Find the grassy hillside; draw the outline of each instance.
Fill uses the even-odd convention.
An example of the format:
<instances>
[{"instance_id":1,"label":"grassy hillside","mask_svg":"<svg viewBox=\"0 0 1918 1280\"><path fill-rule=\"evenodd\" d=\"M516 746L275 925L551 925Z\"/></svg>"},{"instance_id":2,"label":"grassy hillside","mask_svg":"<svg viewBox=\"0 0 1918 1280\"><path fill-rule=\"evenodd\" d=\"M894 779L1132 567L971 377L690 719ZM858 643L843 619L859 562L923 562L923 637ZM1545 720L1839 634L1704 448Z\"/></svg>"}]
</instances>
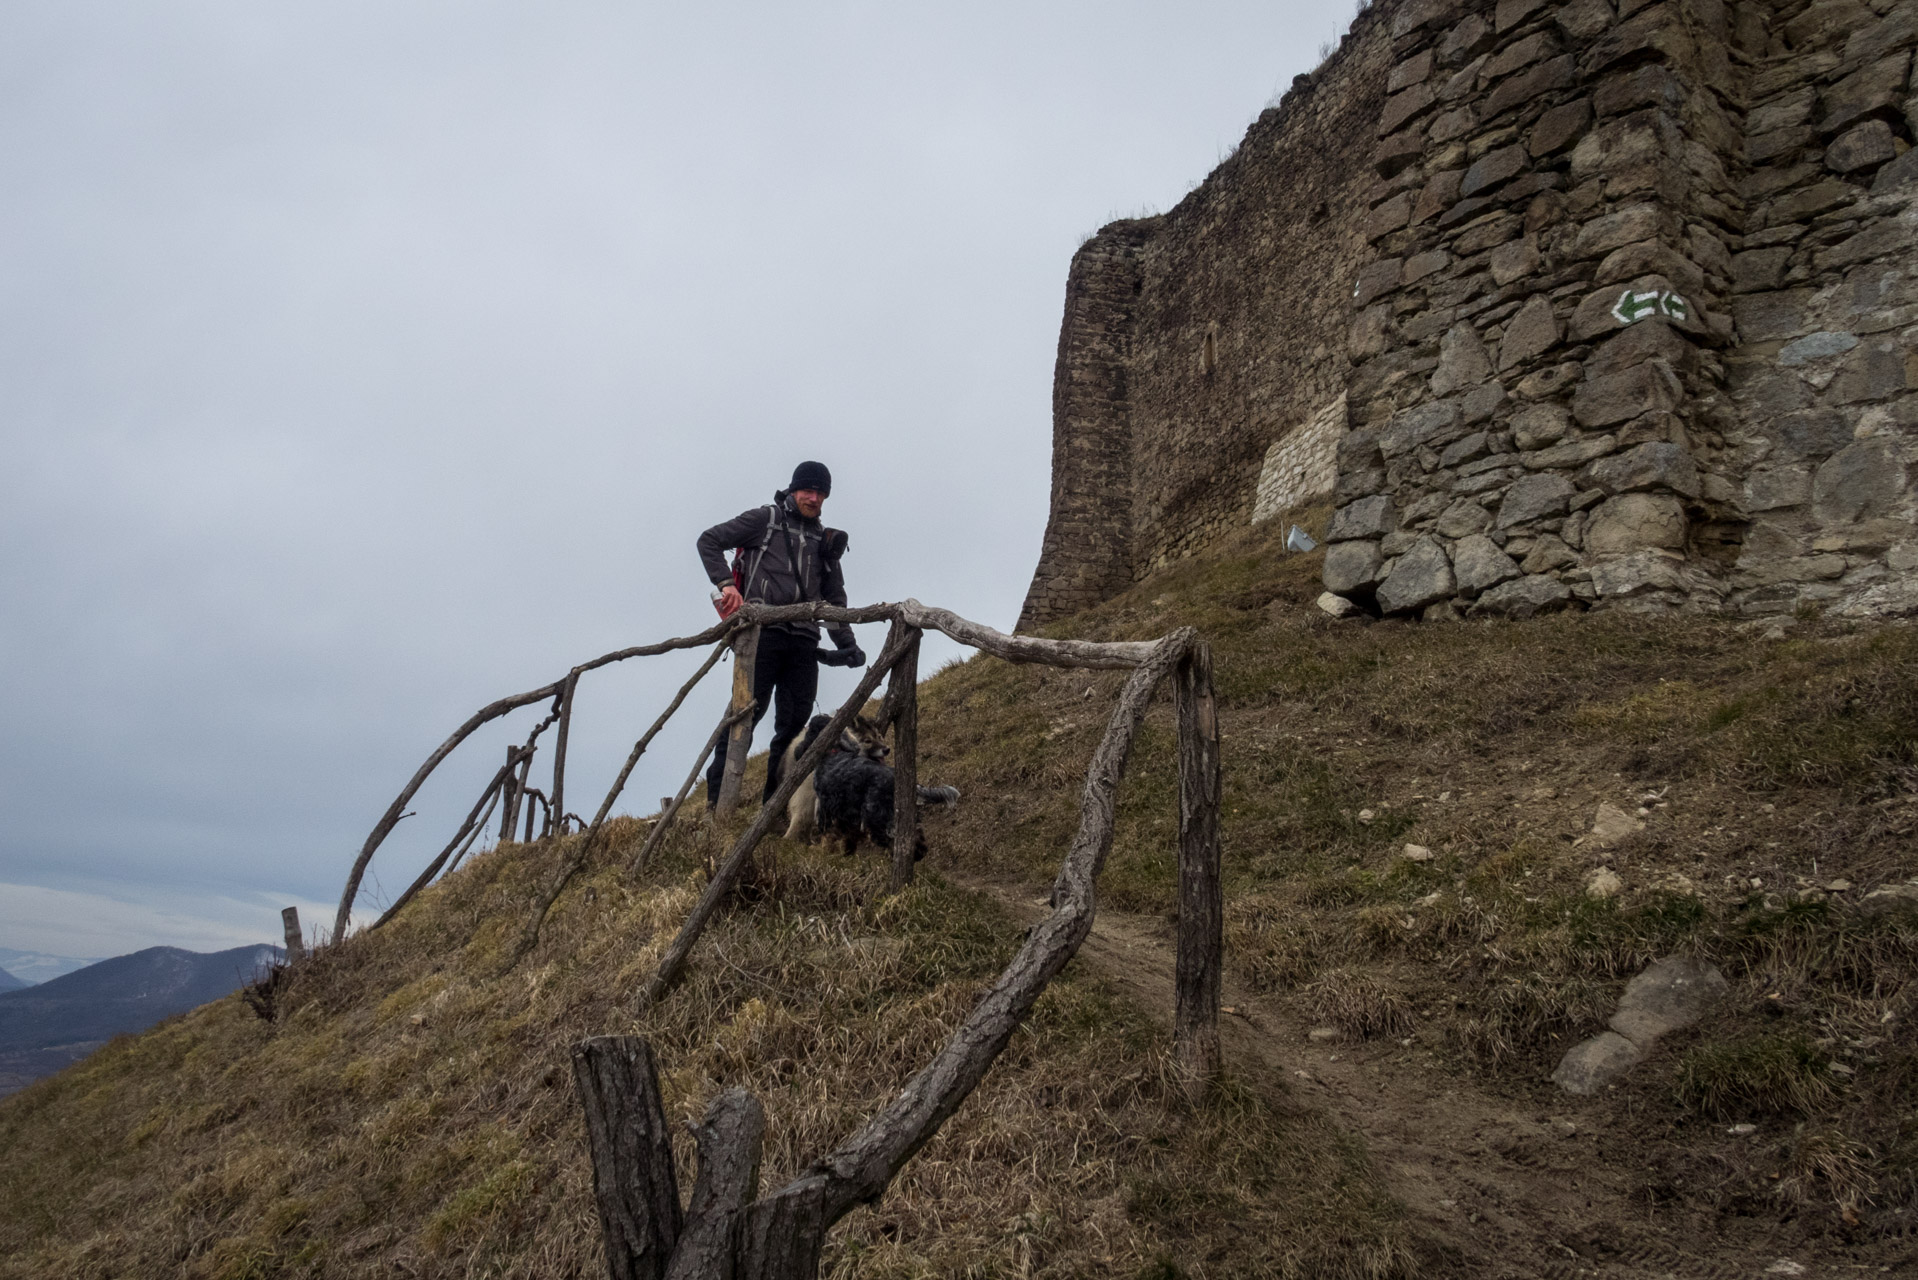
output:
<instances>
[{"instance_id":1,"label":"grassy hillside","mask_svg":"<svg viewBox=\"0 0 1918 1280\"><path fill-rule=\"evenodd\" d=\"M1918 875L1918 635L1791 619L1781 633L1709 620L1597 615L1486 625L1334 622L1313 610L1317 564L1256 538L1160 575L1062 632L1126 639L1194 623L1214 642L1225 732L1228 968L1235 999L1377 1069L1371 1107L1390 1123L1396 1085L1416 1083L1601 1135L1577 1156L1624 1182L1633 1214L1710 1252L1718 1240L1892 1267L1908 1261L1918 1199L1918 915L1857 909L1869 890ZM644 828L631 821L554 909L539 949L511 975L494 974L554 849L519 845L478 859L384 930L291 971L268 1022L231 999L126 1040L0 1104L0 1276L599 1275L597 1228L567 1048L586 1034L642 1032L656 1043L670 1109L691 1121L721 1085L746 1084L769 1108L767 1181L775 1186L865 1118L935 1049L1018 943L1001 901L1048 883L1073 822L1078 785L1119 679L974 661L941 671L923 690L924 777L966 793L955 815L930 819L931 857L915 890L887 901L879 864L768 844L777 863L708 935L683 986L641 1018L630 997L697 891L704 848L690 831L639 881L620 872ZM1491 1275L1471 1236L1403 1205L1404 1170L1381 1171L1348 1125L1277 1064L1307 1050L1304 1034L1231 1059L1232 1076L1216 1101L1194 1110L1171 1079L1159 1011L1129 1004L1109 972L1075 963L981 1088L885 1198L843 1223L827 1258L831 1275ZM1565 1047L1600 1028L1630 974L1675 950L1707 956L1732 980L1732 998L1596 1099L1565 1100L1546 1079ZM1105 902L1149 918L1172 910L1176 811L1169 704L1153 710L1124 792ZM1587 838L1600 802L1643 824L1609 849ZM1586 892L1597 871L1618 877L1614 897Z\"/></svg>"},{"instance_id":2,"label":"grassy hillside","mask_svg":"<svg viewBox=\"0 0 1918 1280\"><path fill-rule=\"evenodd\" d=\"M1596 1157L1627 1169L1637 1201L1690 1233L1755 1219L1778 1227L1768 1239L1918 1262L1910 1243L1918 1218L1918 912L1864 901L1871 890L1918 879L1918 633L1906 625L1862 627L1805 617L1753 623L1605 612L1493 624L1336 621L1314 610L1318 556L1286 556L1274 540L1254 539L1166 572L1061 630L1089 638L1137 638L1193 623L1213 641L1223 710L1228 974L1268 1005L1355 1042L1380 1041L1403 1072L1442 1072L1539 1114L1554 1108L1608 1134ZM1038 884L1073 815L1068 787L1098 734L1099 710L1116 681L975 661L944 672L926 691L928 777L969 793L944 841L961 864L987 875ZM1548 1080L1565 1048L1601 1030L1628 979L1653 959L1681 951L1715 961L1733 984L1721 1009L1594 1100L1567 1100ZM1104 887L1109 905L1148 914L1175 910L1174 744L1167 705L1142 739ZM1642 828L1605 849L1589 835L1600 803L1620 808ZM1621 891L1594 897L1587 879L1609 870Z\"/></svg>"},{"instance_id":3,"label":"grassy hillside","mask_svg":"<svg viewBox=\"0 0 1918 1280\"><path fill-rule=\"evenodd\" d=\"M688 840L643 884L622 878L641 826L627 820L606 857L560 903L533 958L505 978L490 977L552 852L519 846L479 859L386 930L291 970L270 1023L230 999L129 1039L0 1105L0 1275L12 1277L450 1275L583 1276L604 1274L567 1048L586 1034L641 1032L654 1040L670 1110L691 1123L723 1084L746 1084L768 1107L767 1185L779 1185L872 1113L931 1055L1016 948L1019 933L981 896L934 874L899 899L883 899L881 866L780 846L778 867L709 934L690 979L644 1019L630 1014L630 994L697 893L699 844ZM842 1224L827 1262L834 1275L1170 1274L1170 1259L1207 1260L1231 1274L1388 1275L1407 1258L1396 1207L1371 1181L1363 1153L1322 1118L1287 1105L1272 1081L1238 1080L1201 1112L1185 1104L1161 1034L1090 975L1075 973L1055 984L986 1083L879 1204Z\"/></svg>"}]
</instances>

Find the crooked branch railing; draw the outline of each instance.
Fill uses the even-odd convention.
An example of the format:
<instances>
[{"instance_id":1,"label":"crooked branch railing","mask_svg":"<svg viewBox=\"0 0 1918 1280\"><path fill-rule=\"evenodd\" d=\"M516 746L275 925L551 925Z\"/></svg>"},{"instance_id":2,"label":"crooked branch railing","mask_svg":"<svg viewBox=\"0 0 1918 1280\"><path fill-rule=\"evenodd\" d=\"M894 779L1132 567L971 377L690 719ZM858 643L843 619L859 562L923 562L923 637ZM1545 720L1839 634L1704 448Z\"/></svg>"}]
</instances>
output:
<instances>
[{"instance_id":1,"label":"crooked branch railing","mask_svg":"<svg viewBox=\"0 0 1918 1280\"><path fill-rule=\"evenodd\" d=\"M1051 913L1030 930L1017 954L946 1045L876 1117L786 1187L757 1196L763 1110L740 1089L722 1091L697 1132L698 1174L690 1208L682 1210L651 1050L637 1037L589 1038L574 1049L575 1074L586 1115L610 1277L777 1280L813 1278L827 1230L856 1205L874 1200L978 1084L1047 986L1076 953L1093 925L1096 881L1113 841L1116 794L1139 726L1157 686L1171 678L1177 719L1179 774L1179 917L1174 1054L1196 1096L1218 1076L1222 912L1219 844L1220 748L1209 648L1190 628L1147 642L1090 642L1009 635L911 600L852 609L825 605L749 606L700 635L620 650L575 668L558 682L483 707L429 757L370 834L350 873L333 936L340 939L367 864L427 777L474 729L514 709L549 699L559 724L553 809L563 795L564 747L580 674L623 659L712 644L715 650L636 744L593 821L539 894L508 969L536 944L546 912L593 851L608 813L646 746L742 629L790 621L891 622L886 643L847 699L733 845L637 996L644 1010L675 982L709 920L737 885L756 848L840 732L890 674L881 720L895 729L896 782L891 884L902 888L912 876L916 826L917 659L920 636L928 628L1011 662L1130 671L1086 774L1077 829L1053 887ZM523 776L531 738L509 758L453 841L380 922L396 913L466 839L482 806ZM750 680L735 681L735 699L707 742L700 765L723 735L749 726ZM629 869L639 870L699 776L697 764Z\"/></svg>"}]
</instances>

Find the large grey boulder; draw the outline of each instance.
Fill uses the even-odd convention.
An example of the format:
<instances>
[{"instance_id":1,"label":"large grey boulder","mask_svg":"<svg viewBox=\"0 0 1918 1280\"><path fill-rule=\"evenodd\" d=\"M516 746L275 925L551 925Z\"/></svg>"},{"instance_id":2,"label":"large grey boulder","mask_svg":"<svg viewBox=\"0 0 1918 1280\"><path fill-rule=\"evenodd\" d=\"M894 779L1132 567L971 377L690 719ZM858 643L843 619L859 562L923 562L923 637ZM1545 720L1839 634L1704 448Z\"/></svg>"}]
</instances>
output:
<instances>
[{"instance_id":1,"label":"large grey boulder","mask_svg":"<svg viewBox=\"0 0 1918 1280\"><path fill-rule=\"evenodd\" d=\"M1631 980L1608 1027L1646 1049L1653 1041L1669 1032L1693 1025L1724 997L1730 986L1720 970L1691 956L1671 956L1654 963Z\"/></svg>"},{"instance_id":2,"label":"large grey boulder","mask_svg":"<svg viewBox=\"0 0 1918 1280\"><path fill-rule=\"evenodd\" d=\"M1442 546L1431 537L1421 537L1417 543L1399 559L1377 590L1376 599L1383 613L1392 614L1414 611L1455 594L1456 584L1450 563Z\"/></svg>"},{"instance_id":3,"label":"large grey boulder","mask_svg":"<svg viewBox=\"0 0 1918 1280\"><path fill-rule=\"evenodd\" d=\"M1576 490L1570 481L1557 474L1535 474L1526 476L1514 482L1503 498L1495 522L1495 528L1504 529L1536 519L1564 515Z\"/></svg>"},{"instance_id":4,"label":"large grey boulder","mask_svg":"<svg viewBox=\"0 0 1918 1280\"><path fill-rule=\"evenodd\" d=\"M1558 442L1571 428L1569 411L1556 404L1546 403L1532 405L1514 414L1509 425L1513 433L1515 446L1521 451L1537 449Z\"/></svg>"},{"instance_id":5,"label":"large grey boulder","mask_svg":"<svg viewBox=\"0 0 1918 1280\"><path fill-rule=\"evenodd\" d=\"M1326 538L1328 542L1380 537L1393 531L1396 525L1392 499L1389 495L1379 494L1360 499L1336 511L1327 529Z\"/></svg>"},{"instance_id":6,"label":"large grey boulder","mask_svg":"<svg viewBox=\"0 0 1918 1280\"><path fill-rule=\"evenodd\" d=\"M1659 1037L1694 1024L1724 997L1730 986L1717 967L1688 956L1671 956L1656 962L1632 979L1606 1030L1568 1050L1551 1077L1565 1092L1587 1097L1646 1057Z\"/></svg>"},{"instance_id":7,"label":"large grey boulder","mask_svg":"<svg viewBox=\"0 0 1918 1280\"><path fill-rule=\"evenodd\" d=\"M1591 564L1592 583L1602 597L1623 598L1662 592L1681 593L1688 590L1688 584L1682 565L1659 551L1643 551ZM1592 544L1587 533L1587 547Z\"/></svg>"},{"instance_id":8,"label":"large grey boulder","mask_svg":"<svg viewBox=\"0 0 1918 1280\"><path fill-rule=\"evenodd\" d=\"M1461 424L1458 403L1452 400L1434 400L1405 409L1395 414L1378 438L1381 453L1388 461L1419 447L1441 447L1465 432Z\"/></svg>"},{"instance_id":9,"label":"large grey boulder","mask_svg":"<svg viewBox=\"0 0 1918 1280\"><path fill-rule=\"evenodd\" d=\"M1378 541L1359 540L1334 543L1327 549L1322 572L1322 582L1328 591L1342 595L1369 590L1379 583L1382 558Z\"/></svg>"},{"instance_id":10,"label":"large grey boulder","mask_svg":"<svg viewBox=\"0 0 1918 1280\"><path fill-rule=\"evenodd\" d=\"M1474 596L1520 575L1520 568L1499 546L1480 533L1459 540L1453 551L1452 563L1458 592L1466 596Z\"/></svg>"},{"instance_id":11,"label":"large grey boulder","mask_svg":"<svg viewBox=\"0 0 1918 1280\"><path fill-rule=\"evenodd\" d=\"M1568 607L1573 599L1571 588L1550 574L1532 574L1516 578L1492 588L1481 595L1471 611L1472 616L1501 616L1522 619Z\"/></svg>"},{"instance_id":12,"label":"large grey boulder","mask_svg":"<svg viewBox=\"0 0 1918 1280\"><path fill-rule=\"evenodd\" d=\"M1881 164L1895 157L1894 137L1888 124L1881 120L1871 120L1854 127L1838 137L1827 149L1824 158L1827 168L1839 173L1847 173Z\"/></svg>"},{"instance_id":13,"label":"large grey boulder","mask_svg":"<svg viewBox=\"0 0 1918 1280\"><path fill-rule=\"evenodd\" d=\"M1443 397L1487 382L1493 374L1491 361L1477 332L1471 323L1462 321L1449 328L1440 341L1439 363L1430 380L1430 388L1434 397Z\"/></svg>"},{"instance_id":14,"label":"large grey boulder","mask_svg":"<svg viewBox=\"0 0 1918 1280\"><path fill-rule=\"evenodd\" d=\"M1550 1078L1565 1092L1580 1096L1588 1096L1644 1058L1644 1051L1627 1038L1614 1032L1608 1031L1580 1043L1566 1053Z\"/></svg>"},{"instance_id":15,"label":"large grey boulder","mask_svg":"<svg viewBox=\"0 0 1918 1280\"><path fill-rule=\"evenodd\" d=\"M1700 491L1700 479L1695 462L1687 450L1676 444L1665 442L1649 442L1593 463L1590 470L1592 480L1607 492L1613 494L1662 488L1694 498Z\"/></svg>"},{"instance_id":16,"label":"large grey boulder","mask_svg":"<svg viewBox=\"0 0 1918 1280\"><path fill-rule=\"evenodd\" d=\"M1470 498L1460 498L1449 505L1439 517L1434 527L1436 532L1443 537L1459 539L1482 533L1491 523L1491 512L1477 501Z\"/></svg>"},{"instance_id":17,"label":"large grey boulder","mask_svg":"<svg viewBox=\"0 0 1918 1280\"><path fill-rule=\"evenodd\" d=\"M1889 514L1905 487L1904 465L1888 442L1875 440L1857 441L1820 465L1813 478L1812 497L1814 515L1823 523L1846 523Z\"/></svg>"},{"instance_id":18,"label":"large grey boulder","mask_svg":"<svg viewBox=\"0 0 1918 1280\"><path fill-rule=\"evenodd\" d=\"M1534 295L1510 322L1501 340L1498 363L1500 371L1507 370L1543 354L1559 342L1561 334L1550 299L1544 295Z\"/></svg>"},{"instance_id":19,"label":"large grey boulder","mask_svg":"<svg viewBox=\"0 0 1918 1280\"><path fill-rule=\"evenodd\" d=\"M1615 496L1594 509L1584 534L1585 550L1595 556L1623 554L1648 548L1682 549L1686 542L1688 523L1682 504L1672 494L1634 493Z\"/></svg>"}]
</instances>

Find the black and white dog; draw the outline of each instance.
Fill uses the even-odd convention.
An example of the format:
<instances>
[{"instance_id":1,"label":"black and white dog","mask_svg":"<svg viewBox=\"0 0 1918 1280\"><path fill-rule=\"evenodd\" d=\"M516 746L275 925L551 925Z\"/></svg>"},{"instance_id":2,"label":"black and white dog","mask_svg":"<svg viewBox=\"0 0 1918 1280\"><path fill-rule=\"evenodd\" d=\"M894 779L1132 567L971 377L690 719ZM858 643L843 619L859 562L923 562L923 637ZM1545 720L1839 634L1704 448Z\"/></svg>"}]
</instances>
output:
<instances>
[{"instance_id":1,"label":"black and white dog","mask_svg":"<svg viewBox=\"0 0 1918 1280\"><path fill-rule=\"evenodd\" d=\"M842 853L852 854L864 838L883 849L892 846L895 774L889 763L890 751L877 727L861 715L849 725L812 774L800 784L789 803L787 839L810 840L817 836L841 842ZM810 721L806 730L788 749L783 768L791 769L827 726L831 717L819 714ZM958 802L957 788L921 786L917 790L919 804ZM916 842L915 859L923 857L927 849L922 828Z\"/></svg>"}]
</instances>

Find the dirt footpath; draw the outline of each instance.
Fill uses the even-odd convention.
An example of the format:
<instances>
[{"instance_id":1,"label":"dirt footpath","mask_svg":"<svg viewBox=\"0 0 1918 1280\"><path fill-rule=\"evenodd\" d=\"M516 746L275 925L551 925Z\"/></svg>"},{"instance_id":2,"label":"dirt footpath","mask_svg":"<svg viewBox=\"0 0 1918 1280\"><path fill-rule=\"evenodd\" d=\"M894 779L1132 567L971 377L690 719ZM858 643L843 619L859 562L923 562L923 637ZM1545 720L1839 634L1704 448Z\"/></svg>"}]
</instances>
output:
<instances>
[{"instance_id":1,"label":"dirt footpath","mask_svg":"<svg viewBox=\"0 0 1918 1280\"><path fill-rule=\"evenodd\" d=\"M1801 1276L1811 1279L1879 1273L1880 1268L1807 1257L1774 1237L1775 1227L1753 1221L1700 1223L1632 1196L1634 1151L1612 1149L1575 1098L1550 1111L1475 1088L1471 1082L1417 1060L1407 1043L1313 1041L1310 1027L1272 1000L1252 997L1227 982L1222 1035L1228 1069L1273 1086L1282 1078L1294 1102L1325 1108L1362 1140L1416 1227L1428 1275L1493 1279L1593 1277L1618 1280ZM1101 909L1078 961L1093 966L1127 993L1139 1008L1169 1024L1175 1000L1173 927L1162 919ZM1046 912L1046 900L998 885L974 884L999 899L1018 920L1033 921Z\"/></svg>"}]
</instances>

